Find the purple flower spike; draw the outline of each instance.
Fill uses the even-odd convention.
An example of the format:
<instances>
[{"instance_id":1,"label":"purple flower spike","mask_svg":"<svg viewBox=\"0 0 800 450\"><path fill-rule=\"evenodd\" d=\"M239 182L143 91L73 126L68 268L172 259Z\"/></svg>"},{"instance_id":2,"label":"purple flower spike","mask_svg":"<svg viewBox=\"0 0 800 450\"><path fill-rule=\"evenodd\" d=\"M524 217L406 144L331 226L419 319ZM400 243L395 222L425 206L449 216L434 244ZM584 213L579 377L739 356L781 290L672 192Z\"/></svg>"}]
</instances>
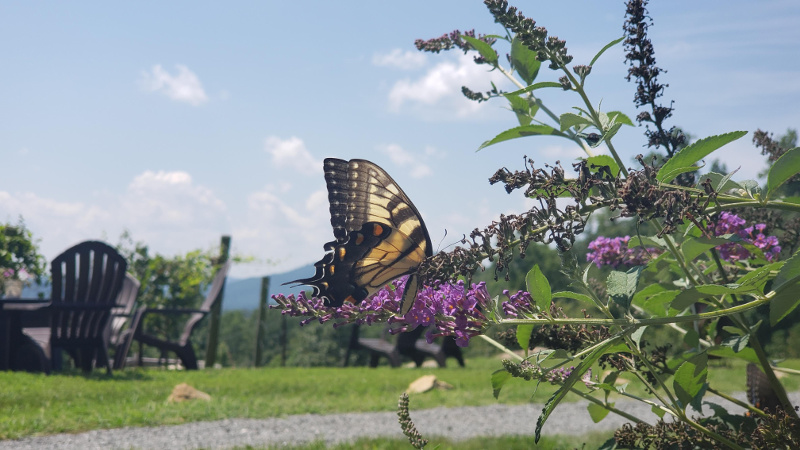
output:
<instances>
[{"instance_id":1,"label":"purple flower spike","mask_svg":"<svg viewBox=\"0 0 800 450\"><path fill-rule=\"evenodd\" d=\"M746 221L734 214L727 212L722 212L715 223L709 225L709 230L713 232L715 236L730 234L735 234L762 250L767 261L773 261L778 259L781 250L778 240L776 236L767 236L763 233L766 231L766 224L756 224L753 226L745 227ZM731 242L717 247L722 258L728 261L736 261L748 259L751 256L749 251L739 243Z\"/></svg>"},{"instance_id":2,"label":"purple flower spike","mask_svg":"<svg viewBox=\"0 0 800 450\"><path fill-rule=\"evenodd\" d=\"M482 311L489 307L490 298L484 282L478 283L467 289L464 282L448 283L435 282L432 286L425 286L419 290L413 307L402 317L397 317L407 277L402 277L356 305L347 303L339 307L325 306L324 300L317 298L308 299L303 292L299 296L278 294L271 297L278 303L272 308L280 308L284 314L296 317L308 317L301 322L303 326L315 318L322 323L333 320L336 327L349 323L367 324L380 323L403 323L393 332L401 332L421 326L426 327L434 325L425 336L430 343L433 338L440 336L454 336L458 346L467 346L470 338L482 333L488 322Z\"/></svg>"},{"instance_id":3,"label":"purple flower spike","mask_svg":"<svg viewBox=\"0 0 800 450\"><path fill-rule=\"evenodd\" d=\"M615 268L621 265L632 266L646 264L651 258L650 254L656 254L660 253L657 249L649 248L645 249L641 247L628 248L629 236L610 238L601 236L590 243L588 247L590 251L587 255L587 261L593 262L598 268L604 265L609 265Z\"/></svg>"}]
</instances>

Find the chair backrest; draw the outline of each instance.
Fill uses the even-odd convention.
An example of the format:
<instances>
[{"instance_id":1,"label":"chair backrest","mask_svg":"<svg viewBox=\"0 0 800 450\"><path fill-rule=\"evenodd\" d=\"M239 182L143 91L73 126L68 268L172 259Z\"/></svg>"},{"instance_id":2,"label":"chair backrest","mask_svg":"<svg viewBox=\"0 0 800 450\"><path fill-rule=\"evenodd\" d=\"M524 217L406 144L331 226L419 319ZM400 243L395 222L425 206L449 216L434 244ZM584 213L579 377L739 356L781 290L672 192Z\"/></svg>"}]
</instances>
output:
<instances>
[{"instance_id":1,"label":"chair backrest","mask_svg":"<svg viewBox=\"0 0 800 450\"><path fill-rule=\"evenodd\" d=\"M96 339L101 337L115 303L122 288L127 268L127 262L114 248L100 241L86 241L69 248L51 262L52 294L52 317L51 338L62 344L66 341L75 340Z\"/></svg>"},{"instance_id":2,"label":"chair backrest","mask_svg":"<svg viewBox=\"0 0 800 450\"><path fill-rule=\"evenodd\" d=\"M112 342L116 342L118 336L124 325L130 318L140 286L140 282L132 275L127 272L121 289L115 303L116 306L111 310L112 316L110 330Z\"/></svg>"},{"instance_id":3,"label":"chair backrest","mask_svg":"<svg viewBox=\"0 0 800 450\"><path fill-rule=\"evenodd\" d=\"M231 265L231 261L226 261L218 270L213 280L210 288L204 301L199 309L202 313L194 313L188 319L181 337L181 342L186 342L189 338L193 329L205 316L209 312L216 301L218 301L218 297L223 293L227 275Z\"/></svg>"}]
</instances>

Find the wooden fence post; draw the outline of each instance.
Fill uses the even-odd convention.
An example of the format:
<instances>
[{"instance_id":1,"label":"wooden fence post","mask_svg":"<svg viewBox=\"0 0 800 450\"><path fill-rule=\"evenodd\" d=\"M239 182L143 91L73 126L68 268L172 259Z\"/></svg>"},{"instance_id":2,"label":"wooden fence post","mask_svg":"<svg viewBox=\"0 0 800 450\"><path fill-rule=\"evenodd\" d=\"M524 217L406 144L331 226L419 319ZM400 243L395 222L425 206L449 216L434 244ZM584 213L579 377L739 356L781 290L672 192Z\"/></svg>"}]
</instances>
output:
<instances>
[{"instance_id":1,"label":"wooden fence post","mask_svg":"<svg viewBox=\"0 0 800 450\"><path fill-rule=\"evenodd\" d=\"M268 307L269 277L267 276L262 277L259 310L259 316L258 320L255 353L254 366L259 367L262 365L263 345L266 323L266 316Z\"/></svg>"},{"instance_id":2,"label":"wooden fence post","mask_svg":"<svg viewBox=\"0 0 800 450\"><path fill-rule=\"evenodd\" d=\"M218 337L223 298L224 294L224 282L223 287L219 297L213 304L210 315L208 344L206 349L205 364L205 368L213 368L216 361L216 355L218 347ZM219 264L225 263L229 257L231 237L224 235L221 238Z\"/></svg>"}]
</instances>

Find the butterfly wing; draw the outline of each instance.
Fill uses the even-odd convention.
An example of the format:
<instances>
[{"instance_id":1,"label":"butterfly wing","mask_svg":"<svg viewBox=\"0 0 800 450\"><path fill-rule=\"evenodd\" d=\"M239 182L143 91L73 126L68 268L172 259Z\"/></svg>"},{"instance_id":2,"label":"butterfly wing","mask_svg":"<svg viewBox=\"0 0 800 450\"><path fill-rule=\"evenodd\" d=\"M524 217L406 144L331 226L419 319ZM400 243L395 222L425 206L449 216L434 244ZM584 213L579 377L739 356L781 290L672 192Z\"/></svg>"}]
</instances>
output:
<instances>
[{"instance_id":1,"label":"butterfly wing","mask_svg":"<svg viewBox=\"0 0 800 450\"><path fill-rule=\"evenodd\" d=\"M331 219L335 240L325 244L326 255L315 264L316 272L314 276L292 282L313 286L316 295L327 298L330 306L339 306L345 301L357 302L372 294L390 281L403 275L413 274L407 281L400 312L406 313L413 305L419 282L414 272L424 259L432 255L432 245L425 225L417 209L395 181L380 167L369 161L357 159L348 161L330 158L324 161L325 178L329 196Z\"/></svg>"}]
</instances>

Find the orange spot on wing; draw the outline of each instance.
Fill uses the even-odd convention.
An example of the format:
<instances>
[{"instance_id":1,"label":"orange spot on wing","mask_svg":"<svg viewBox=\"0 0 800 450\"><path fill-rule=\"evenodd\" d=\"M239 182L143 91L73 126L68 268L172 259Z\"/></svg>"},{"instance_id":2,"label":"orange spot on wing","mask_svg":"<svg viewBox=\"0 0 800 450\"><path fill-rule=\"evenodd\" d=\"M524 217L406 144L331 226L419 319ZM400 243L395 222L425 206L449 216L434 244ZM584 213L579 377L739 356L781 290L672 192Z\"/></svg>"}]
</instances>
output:
<instances>
[{"instance_id":1,"label":"orange spot on wing","mask_svg":"<svg viewBox=\"0 0 800 450\"><path fill-rule=\"evenodd\" d=\"M356 304L357 302L355 298L351 295L344 299L345 302L349 302L353 304Z\"/></svg>"},{"instance_id":2,"label":"orange spot on wing","mask_svg":"<svg viewBox=\"0 0 800 450\"><path fill-rule=\"evenodd\" d=\"M338 252L338 256L340 260L344 260L346 254L346 250L345 247L342 246L337 249Z\"/></svg>"},{"instance_id":3,"label":"orange spot on wing","mask_svg":"<svg viewBox=\"0 0 800 450\"><path fill-rule=\"evenodd\" d=\"M364 240L364 236L362 234L358 233L356 237L355 243L356 245L360 245L362 244Z\"/></svg>"},{"instance_id":4,"label":"orange spot on wing","mask_svg":"<svg viewBox=\"0 0 800 450\"><path fill-rule=\"evenodd\" d=\"M383 228L381 225L377 224L375 224L373 230L373 235L376 236L380 236L383 232Z\"/></svg>"}]
</instances>

